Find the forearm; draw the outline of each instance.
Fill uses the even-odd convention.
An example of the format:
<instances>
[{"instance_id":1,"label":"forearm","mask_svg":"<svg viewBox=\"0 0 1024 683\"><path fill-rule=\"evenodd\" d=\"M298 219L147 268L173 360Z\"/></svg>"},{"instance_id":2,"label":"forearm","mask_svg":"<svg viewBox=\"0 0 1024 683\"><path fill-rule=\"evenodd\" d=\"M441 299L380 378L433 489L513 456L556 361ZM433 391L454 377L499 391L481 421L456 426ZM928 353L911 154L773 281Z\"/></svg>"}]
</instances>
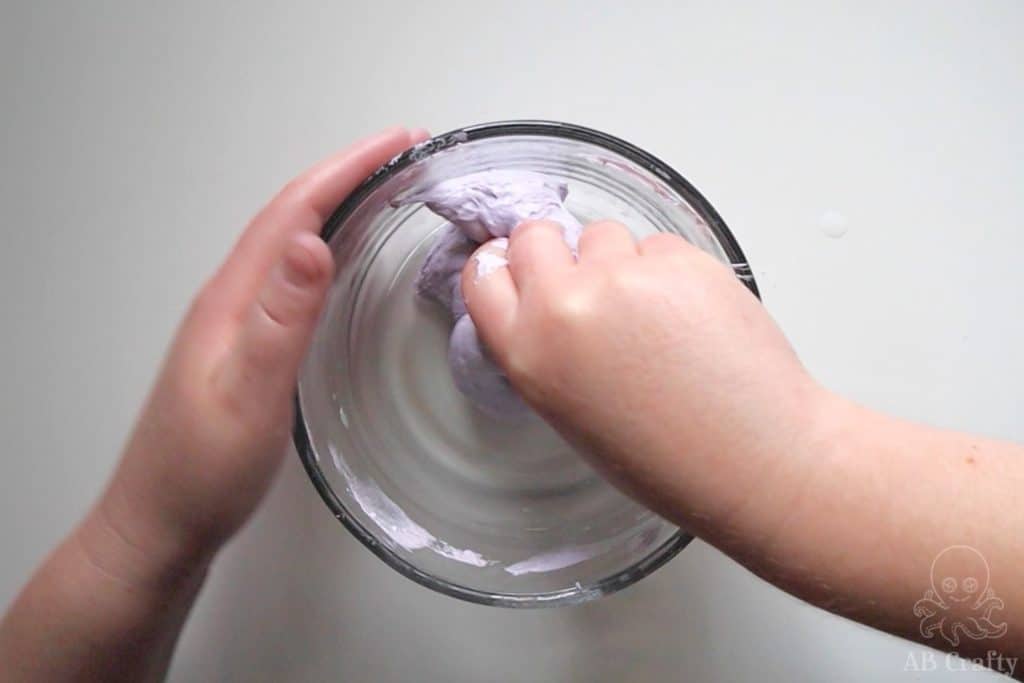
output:
<instances>
[{"instance_id":1,"label":"forearm","mask_svg":"<svg viewBox=\"0 0 1024 683\"><path fill-rule=\"evenodd\" d=\"M142 680L161 677L214 551L244 523L267 491L282 459L291 426L291 400L297 375L333 275L332 253L318 235L327 216L372 172L405 149L430 137L424 129L393 128L361 141L317 165L291 182L251 221L228 258L197 295L179 331L110 486L83 524L46 560L0 622L0 668L5 680Z\"/></svg>"},{"instance_id":2,"label":"forearm","mask_svg":"<svg viewBox=\"0 0 1024 683\"><path fill-rule=\"evenodd\" d=\"M1019 578L1024 562L1024 545L1019 542L1024 526L1020 492L1024 490L1024 450L1018 446L920 426L874 413L840 399L828 397L829 406L812 436L794 449L766 482L765 496L755 497L731 519L727 528L710 529L710 540L767 580L809 602L877 628L967 656L982 656L992 649L1010 656L1024 655L1024 585ZM962 546L944 555L935 582L956 573L961 580L974 574L983 585L985 568L990 572L989 587L1004 606L990 611L983 600L984 585L973 595L959 595L961 603L933 590L933 565L945 549ZM945 637L957 621L964 623L955 646ZM946 617L945 625L926 638L921 629ZM915 612L915 605L925 597L924 612ZM938 594L928 601L927 590Z\"/></svg>"},{"instance_id":3,"label":"forearm","mask_svg":"<svg viewBox=\"0 0 1024 683\"><path fill-rule=\"evenodd\" d=\"M205 577L208 560L196 554L174 556L151 552L131 542L111 519L106 505L109 492L78 527L48 557L16 599L0 623L0 668L11 681L120 681L161 680L167 668L177 637Z\"/></svg>"}]
</instances>

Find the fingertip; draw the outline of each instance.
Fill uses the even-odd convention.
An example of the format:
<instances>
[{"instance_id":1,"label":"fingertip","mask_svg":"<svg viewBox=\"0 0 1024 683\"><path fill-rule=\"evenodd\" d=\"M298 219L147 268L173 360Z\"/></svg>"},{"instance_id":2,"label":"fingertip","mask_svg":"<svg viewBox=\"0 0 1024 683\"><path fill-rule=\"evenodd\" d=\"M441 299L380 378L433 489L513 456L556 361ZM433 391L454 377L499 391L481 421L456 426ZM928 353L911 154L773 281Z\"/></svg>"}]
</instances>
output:
<instances>
[{"instance_id":1,"label":"fingertip","mask_svg":"<svg viewBox=\"0 0 1024 683\"><path fill-rule=\"evenodd\" d=\"M420 127L410 129L409 134L410 140L413 145L430 139L431 135L428 129Z\"/></svg>"},{"instance_id":2,"label":"fingertip","mask_svg":"<svg viewBox=\"0 0 1024 683\"><path fill-rule=\"evenodd\" d=\"M565 241L565 228L559 223L549 219L531 219L519 223L512 231L509 236L509 245L510 261L512 252L519 254L528 251L538 251L543 252L553 248L557 253L564 250L567 254L571 253Z\"/></svg>"},{"instance_id":3,"label":"fingertip","mask_svg":"<svg viewBox=\"0 0 1024 683\"><path fill-rule=\"evenodd\" d=\"M547 232L556 232L560 237L564 229L562 225L555 221L548 219L528 219L518 224L513 230L510 237L514 239L521 239L526 235L536 231Z\"/></svg>"},{"instance_id":4,"label":"fingertip","mask_svg":"<svg viewBox=\"0 0 1024 683\"><path fill-rule=\"evenodd\" d=\"M386 155L393 155L409 144L410 133L407 127L399 125L384 128L351 144L322 162L318 165L329 164L339 158L352 157L368 153L372 156L377 156L386 162Z\"/></svg>"},{"instance_id":5,"label":"fingertip","mask_svg":"<svg viewBox=\"0 0 1024 683\"><path fill-rule=\"evenodd\" d=\"M264 314L255 316L257 322L267 318L281 327L303 330L309 327L316 318L333 271L333 261L327 245L317 236L309 233L297 233L289 238L282 252L278 265L270 274L256 302L256 312Z\"/></svg>"},{"instance_id":6,"label":"fingertip","mask_svg":"<svg viewBox=\"0 0 1024 683\"><path fill-rule=\"evenodd\" d=\"M668 252L691 253L701 252L702 251L677 234L658 232L641 239L637 246L639 252L643 255L654 254Z\"/></svg>"},{"instance_id":7,"label":"fingertip","mask_svg":"<svg viewBox=\"0 0 1024 683\"><path fill-rule=\"evenodd\" d=\"M508 239L498 238L490 241L478 248L464 266L461 277L461 290L468 310L482 337L492 346L500 338L517 305L518 294L510 273L506 258Z\"/></svg>"},{"instance_id":8,"label":"fingertip","mask_svg":"<svg viewBox=\"0 0 1024 683\"><path fill-rule=\"evenodd\" d=\"M388 138L408 135L408 128L402 125L393 125L384 128L366 139L384 138Z\"/></svg>"},{"instance_id":9,"label":"fingertip","mask_svg":"<svg viewBox=\"0 0 1024 683\"><path fill-rule=\"evenodd\" d=\"M608 220L602 220L587 225L581 234L578 245L579 259L581 263L592 262L610 262L638 254L637 246L632 234L626 226L616 221Z\"/></svg>"},{"instance_id":10,"label":"fingertip","mask_svg":"<svg viewBox=\"0 0 1024 683\"><path fill-rule=\"evenodd\" d=\"M516 286L523 290L531 280L542 279L565 272L575 264L575 259L569 246L566 242L563 225L550 220L528 220L517 225L510 235L508 254L509 269Z\"/></svg>"},{"instance_id":11,"label":"fingertip","mask_svg":"<svg viewBox=\"0 0 1024 683\"><path fill-rule=\"evenodd\" d=\"M501 237L489 241L474 253L470 260L475 266L474 282L490 276L499 270L508 266L507 252L509 244L508 238Z\"/></svg>"},{"instance_id":12,"label":"fingertip","mask_svg":"<svg viewBox=\"0 0 1024 683\"><path fill-rule=\"evenodd\" d=\"M362 139L324 159L289 182L260 215L275 215L279 212L293 214L300 212L300 216L290 216L290 223L301 226L306 231L318 231L329 216L345 198L367 177L388 160L411 146L409 130L401 126L392 126ZM278 220L270 224L275 227L282 222Z\"/></svg>"},{"instance_id":13,"label":"fingertip","mask_svg":"<svg viewBox=\"0 0 1024 683\"><path fill-rule=\"evenodd\" d=\"M482 281L501 274L503 270L507 276L507 253L509 242L508 238L495 238L479 246L467 260L462 270L461 281L461 289L467 302L470 296L480 285Z\"/></svg>"},{"instance_id":14,"label":"fingertip","mask_svg":"<svg viewBox=\"0 0 1024 683\"><path fill-rule=\"evenodd\" d=\"M604 230L611 231L624 231L631 234L628 227L621 222L609 219L603 219L592 222L585 226L584 231L600 231Z\"/></svg>"}]
</instances>

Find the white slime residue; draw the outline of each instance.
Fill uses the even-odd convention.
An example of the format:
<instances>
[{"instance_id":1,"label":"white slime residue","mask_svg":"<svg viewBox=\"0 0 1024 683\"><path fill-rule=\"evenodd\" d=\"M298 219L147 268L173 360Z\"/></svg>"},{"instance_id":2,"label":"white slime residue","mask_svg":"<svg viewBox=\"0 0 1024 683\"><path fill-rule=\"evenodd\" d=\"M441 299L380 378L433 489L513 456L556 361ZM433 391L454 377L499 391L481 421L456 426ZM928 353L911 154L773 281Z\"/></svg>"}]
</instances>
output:
<instances>
[{"instance_id":1,"label":"white slime residue","mask_svg":"<svg viewBox=\"0 0 1024 683\"><path fill-rule=\"evenodd\" d=\"M486 277L499 269L508 265L508 261L505 257L495 253L486 251L481 251L476 254L475 259L477 264L476 279L478 280Z\"/></svg>"},{"instance_id":2,"label":"white slime residue","mask_svg":"<svg viewBox=\"0 0 1024 683\"><path fill-rule=\"evenodd\" d=\"M482 568L492 563L475 551L456 548L444 541L436 538L428 531L408 517L406 513L372 482L362 482L345 466L332 445L329 448L335 465L344 477L354 500L364 512L394 543L408 551L427 549L453 560Z\"/></svg>"},{"instance_id":3,"label":"white slime residue","mask_svg":"<svg viewBox=\"0 0 1024 683\"><path fill-rule=\"evenodd\" d=\"M515 576L532 573L541 573L554 571L576 565L600 554L609 548L607 542L577 546L572 546L533 556L525 560L504 567L506 572Z\"/></svg>"},{"instance_id":4,"label":"white slime residue","mask_svg":"<svg viewBox=\"0 0 1024 683\"><path fill-rule=\"evenodd\" d=\"M472 550L457 548L435 536L414 521L392 500L372 482L364 482L357 479L340 458L332 444L329 449L335 465L344 478L354 501L363 511L387 536L395 544L408 551L427 549L449 559L481 568L497 564ZM593 543L566 547L538 554L504 567L504 571L514 576L556 571L577 565L614 549L617 543L617 539L607 539ZM635 552L647 547L656 539L657 529L646 529L627 540L624 546L627 552Z\"/></svg>"},{"instance_id":5,"label":"white slime residue","mask_svg":"<svg viewBox=\"0 0 1024 683\"><path fill-rule=\"evenodd\" d=\"M576 565L615 549L617 543L617 539L609 539L588 544L567 547L535 555L525 560L506 566L505 571L515 576L533 573L541 573L555 571ZM627 552L634 552L649 546L655 539L657 534L656 529L647 529L628 539L624 546Z\"/></svg>"}]
</instances>

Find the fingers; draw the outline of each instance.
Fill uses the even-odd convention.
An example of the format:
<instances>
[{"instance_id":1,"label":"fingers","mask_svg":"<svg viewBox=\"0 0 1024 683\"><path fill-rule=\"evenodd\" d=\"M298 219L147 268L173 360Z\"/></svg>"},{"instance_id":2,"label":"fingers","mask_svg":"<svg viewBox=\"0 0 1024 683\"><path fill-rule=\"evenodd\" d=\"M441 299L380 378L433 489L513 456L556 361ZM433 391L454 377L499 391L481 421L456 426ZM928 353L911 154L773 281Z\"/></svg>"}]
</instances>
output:
<instances>
[{"instance_id":1,"label":"fingers","mask_svg":"<svg viewBox=\"0 0 1024 683\"><path fill-rule=\"evenodd\" d=\"M638 249L641 255L648 255L664 253L669 253L690 254L702 251L692 245L683 238L674 234L660 232L649 236L640 241L638 245Z\"/></svg>"},{"instance_id":2,"label":"fingers","mask_svg":"<svg viewBox=\"0 0 1024 683\"><path fill-rule=\"evenodd\" d=\"M620 260L625 257L637 255L637 247L631 233L624 225L613 221L598 221L587 226L580 237L578 249L580 263L607 263Z\"/></svg>"},{"instance_id":3,"label":"fingers","mask_svg":"<svg viewBox=\"0 0 1024 683\"><path fill-rule=\"evenodd\" d=\"M518 293L508 266L507 255L508 239L500 238L486 243L473 254L462 271L461 288L468 311L484 344L496 354L501 354L501 342L510 326L518 303Z\"/></svg>"},{"instance_id":4,"label":"fingers","mask_svg":"<svg viewBox=\"0 0 1024 683\"><path fill-rule=\"evenodd\" d=\"M431 136L429 132L426 128L418 127L410 130L410 136L413 144L417 144L430 138Z\"/></svg>"},{"instance_id":5,"label":"fingers","mask_svg":"<svg viewBox=\"0 0 1024 683\"><path fill-rule=\"evenodd\" d=\"M391 128L359 142L316 165L292 181L253 219L204 293L217 301L218 315L229 312L242 319L259 290L273 264L280 259L283 246L297 233L317 234L331 212L372 172L403 150L427 137L427 132L421 129L411 132L403 128Z\"/></svg>"},{"instance_id":6,"label":"fingers","mask_svg":"<svg viewBox=\"0 0 1024 683\"><path fill-rule=\"evenodd\" d=\"M261 289L247 312L236 346L224 360L225 365L217 376L229 404L249 414L286 405L295 383L299 365L305 353L317 321L333 273L333 262L329 249L317 235L305 231L291 237L282 250L282 255L267 276Z\"/></svg>"},{"instance_id":7,"label":"fingers","mask_svg":"<svg viewBox=\"0 0 1024 683\"><path fill-rule=\"evenodd\" d=\"M552 221L528 221L522 223L513 230L509 239L509 269L518 289L528 288L533 280L544 280L557 275L565 273L576 264L569 247L564 243L562 226Z\"/></svg>"},{"instance_id":8,"label":"fingers","mask_svg":"<svg viewBox=\"0 0 1024 683\"><path fill-rule=\"evenodd\" d=\"M713 273L719 276L727 274L730 279L735 279L735 273L731 268L709 253L695 246L681 236L668 233L656 233L641 240L638 246L642 258L651 258L656 257L667 258L674 261L691 272L700 272Z\"/></svg>"}]
</instances>

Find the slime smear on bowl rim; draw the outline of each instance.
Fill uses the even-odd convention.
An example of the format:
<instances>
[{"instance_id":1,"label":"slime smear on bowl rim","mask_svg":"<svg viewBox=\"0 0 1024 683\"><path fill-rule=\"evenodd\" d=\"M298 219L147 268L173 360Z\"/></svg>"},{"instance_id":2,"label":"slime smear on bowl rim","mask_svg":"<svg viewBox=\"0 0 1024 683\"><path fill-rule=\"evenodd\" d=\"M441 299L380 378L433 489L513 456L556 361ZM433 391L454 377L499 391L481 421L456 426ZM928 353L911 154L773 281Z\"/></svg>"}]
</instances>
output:
<instances>
[{"instance_id":1,"label":"slime smear on bowl rim","mask_svg":"<svg viewBox=\"0 0 1024 683\"><path fill-rule=\"evenodd\" d=\"M479 567L483 567L494 564L475 551L457 548L435 536L411 519L401 508L373 483L360 481L343 463L333 446L329 446L334 463L345 479L348 488L354 500L360 507L394 543L408 551L428 549L440 555L459 562Z\"/></svg>"}]
</instances>

